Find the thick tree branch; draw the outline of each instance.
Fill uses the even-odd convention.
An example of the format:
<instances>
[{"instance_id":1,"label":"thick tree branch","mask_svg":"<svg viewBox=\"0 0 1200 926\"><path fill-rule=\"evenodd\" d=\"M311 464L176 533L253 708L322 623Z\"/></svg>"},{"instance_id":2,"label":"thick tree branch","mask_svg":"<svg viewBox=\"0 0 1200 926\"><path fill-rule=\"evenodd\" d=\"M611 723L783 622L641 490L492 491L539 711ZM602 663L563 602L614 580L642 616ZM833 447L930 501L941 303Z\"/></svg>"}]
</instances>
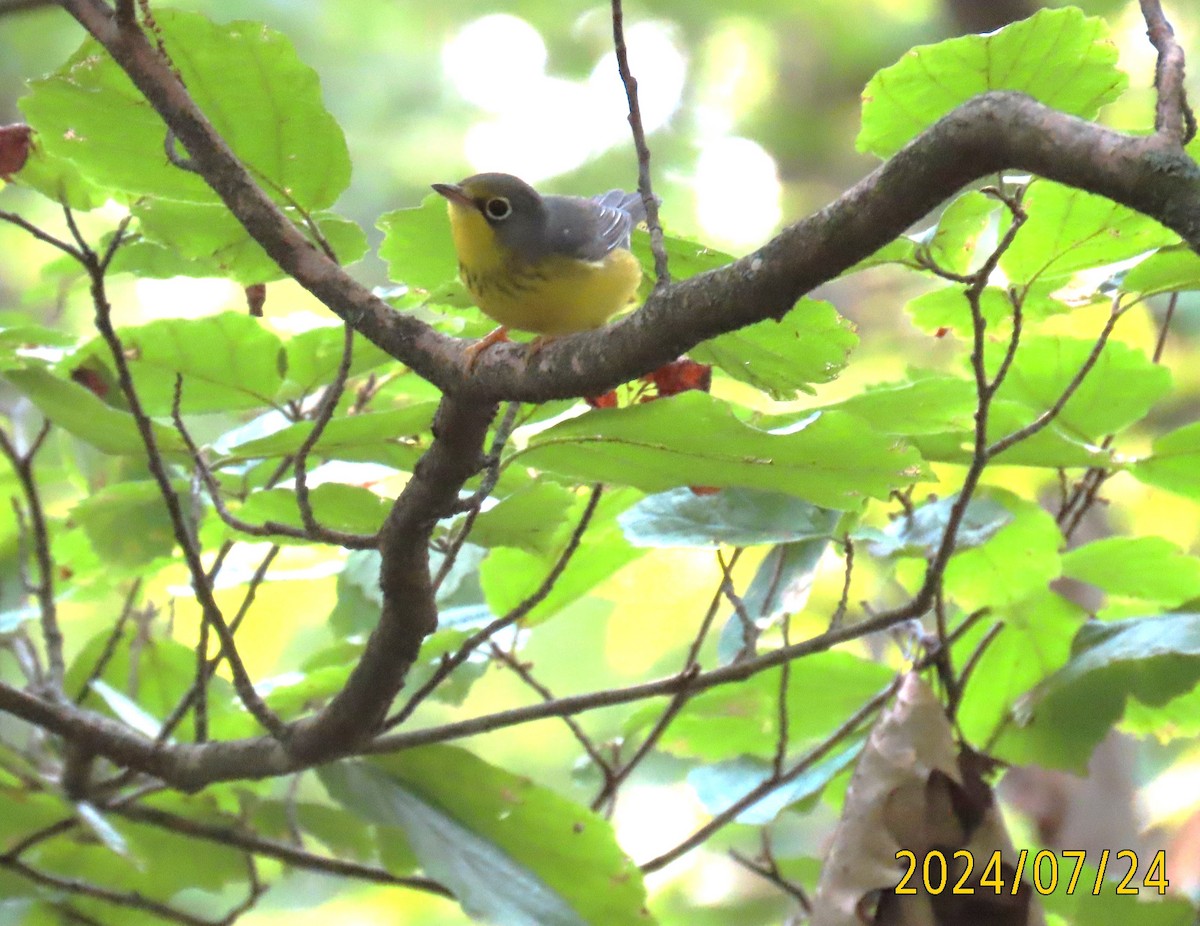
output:
<instances>
[{"instance_id":1,"label":"thick tree branch","mask_svg":"<svg viewBox=\"0 0 1200 926\"><path fill-rule=\"evenodd\" d=\"M425 637L437 627L437 614L427 546L437 521L455 511L460 487L483 466L482 447L496 408L494 404L460 401L448 396L443 399L433 422L434 443L414 468L413 476L395 503L380 533L382 608L380 619L344 688L316 717L298 726L290 747L294 756L308 762L343 754L375 733L390 703L400 689Z\"/></svg>"},{"instance_id":2,"label":"thick tree branch","mask_svg":"<svg viewBox=\"0 0 1200 926\"><path fill-rule=\"evenodd\" d=\"M1155 128L1158 132L1185 145L1196 133L1195 117L1188 105L1184 85L1185 56L1182 48L1174 37L1174 31L1165 16L1159 0L1140 0L1141 11L1147 26L1147 36L1158 53L1155 81L1157 96Z\"/></svg>"}]
</instances>

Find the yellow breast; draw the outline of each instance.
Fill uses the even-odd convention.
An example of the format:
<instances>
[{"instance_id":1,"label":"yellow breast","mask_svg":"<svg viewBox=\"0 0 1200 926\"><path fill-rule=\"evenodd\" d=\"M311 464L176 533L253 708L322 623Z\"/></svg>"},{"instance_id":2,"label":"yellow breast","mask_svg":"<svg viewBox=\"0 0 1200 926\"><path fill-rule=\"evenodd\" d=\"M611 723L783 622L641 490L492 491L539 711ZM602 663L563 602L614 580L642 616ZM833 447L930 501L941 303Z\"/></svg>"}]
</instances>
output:
<instances>
[{"instance_id":1,"label":"yellow breast","mask_svg":"<svg viewBox=\"0 0 1200 926\"><path fill-rule=\"evenodd\" d=\"M598 262L553 255L535 264L526 263L501 248L492 229L478 212L451 202L449 208L453 238L460 265L460 275L478 308L501 325L542 335L556 336L596 328L633 301L642 278L642 266L630 251L618 247Z\"/></svg>"}]
</instances>

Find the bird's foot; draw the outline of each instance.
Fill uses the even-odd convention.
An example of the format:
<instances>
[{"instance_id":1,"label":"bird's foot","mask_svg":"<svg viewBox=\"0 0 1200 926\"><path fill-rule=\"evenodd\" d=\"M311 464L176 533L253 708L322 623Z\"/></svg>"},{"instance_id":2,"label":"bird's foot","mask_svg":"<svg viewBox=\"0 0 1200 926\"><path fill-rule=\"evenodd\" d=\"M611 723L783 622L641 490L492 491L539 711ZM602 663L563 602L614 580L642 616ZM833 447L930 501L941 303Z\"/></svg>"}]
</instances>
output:
<instances>
[{"instance_id":1,"label":"bird's foot","mask_svg":"<svg viewBox=\"0 0 1200 926\"><path fill-rule=\"evenodd\" d=\"M504 326L500 326L466 348L464 353L466 360L466 370L468 374L472 373L481 353L495 344L508 341L508 329Z\"/></svg>"}]
</instances>

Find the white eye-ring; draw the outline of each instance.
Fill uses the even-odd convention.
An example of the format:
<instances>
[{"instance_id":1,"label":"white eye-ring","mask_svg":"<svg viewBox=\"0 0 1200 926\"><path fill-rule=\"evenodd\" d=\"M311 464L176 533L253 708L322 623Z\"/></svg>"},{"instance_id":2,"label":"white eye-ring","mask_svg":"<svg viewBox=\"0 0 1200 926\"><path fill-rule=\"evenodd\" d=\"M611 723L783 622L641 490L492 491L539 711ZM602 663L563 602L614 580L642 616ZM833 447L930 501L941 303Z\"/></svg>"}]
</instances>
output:
<instances>
[{"instance_id":1,"label":"white eye-ring","mask_svg":"<svg viewBox=\"0 0 1200 926\"><path fill-rule=\"evenodd\" d=\"M512 211L511 205L508 199L503 197L495 197L488 200L485 206L485 212L488 217L494 220L503 220L509 217Z\"/></svg>"}]
</instances>

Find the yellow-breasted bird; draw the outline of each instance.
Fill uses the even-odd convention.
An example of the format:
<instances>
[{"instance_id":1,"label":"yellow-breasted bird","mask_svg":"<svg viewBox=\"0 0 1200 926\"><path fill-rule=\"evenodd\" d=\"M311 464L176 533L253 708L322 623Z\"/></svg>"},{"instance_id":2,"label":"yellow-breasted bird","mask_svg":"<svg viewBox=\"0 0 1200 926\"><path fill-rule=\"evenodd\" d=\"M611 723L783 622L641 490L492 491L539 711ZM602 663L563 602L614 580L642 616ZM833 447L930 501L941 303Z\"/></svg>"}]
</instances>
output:
<instances>
[{"instance_id":1,"label":"yellow-breasted bird","mask_svg":"<svg viewBox=\"0 0 1200 926\"><path fill-rule=\"evenodd\" d=\"M456 184L433 184L433 189L448 200L448 210L461 279L478 307L501 326L470 348L469 366L473 366L480 350L506 338L508 327L539 334L532 348L535 352L546 339L595 328L633 301L642 277L642 267L630 250L631 231L646 216L640 194L614 190L594 198L538 194L531 186L513 175L481 172Z\"/></svg>"}]
</instances>

